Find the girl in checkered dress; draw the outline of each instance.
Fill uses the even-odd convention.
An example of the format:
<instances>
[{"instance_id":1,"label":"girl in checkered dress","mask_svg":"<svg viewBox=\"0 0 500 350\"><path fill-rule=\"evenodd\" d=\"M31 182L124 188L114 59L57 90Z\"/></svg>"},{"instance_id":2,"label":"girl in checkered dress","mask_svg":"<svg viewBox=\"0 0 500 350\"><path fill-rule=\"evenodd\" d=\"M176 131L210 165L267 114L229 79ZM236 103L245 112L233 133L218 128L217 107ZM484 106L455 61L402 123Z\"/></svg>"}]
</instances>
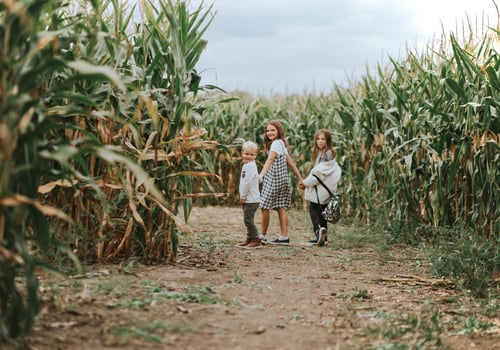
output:
<instances>
[{"instance_id":1,"label":"girl in checkered dress","mask_svg":"<svg viewBox=\"0 0 500 350\"><path fill-rule=\"evenodd\" d=\"M289 245L287 212L291 207L291 198L290 179L288 171L289 166L297 177L300 183L302 183L302 177L295 164L288 153L286 140L284 134L283 128L280 122L274 120L267 123L264 136L264 147L268 155L267 159L260 174L263 184L259 206L262 214L262 225L261 240L266 243L267 239L266 236L270 220L270 210L276 210L278 214L280 229L280 236L269 243L276 244Z\"/></svg>"}]
</instances>

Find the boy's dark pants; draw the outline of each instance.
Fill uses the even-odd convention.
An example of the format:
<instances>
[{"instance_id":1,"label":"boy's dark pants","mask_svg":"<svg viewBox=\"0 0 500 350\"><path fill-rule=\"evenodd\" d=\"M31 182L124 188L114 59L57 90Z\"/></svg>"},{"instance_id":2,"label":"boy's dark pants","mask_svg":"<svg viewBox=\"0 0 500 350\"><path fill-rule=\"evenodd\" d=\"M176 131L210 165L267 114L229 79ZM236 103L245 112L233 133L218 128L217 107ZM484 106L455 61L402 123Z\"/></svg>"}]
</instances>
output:
<instances>
[{"instance_id":1,"label":"boy's dark pants","mask_svg":"<svg viewBox=\"0 0 500 350\"><path fill-rule=\"evenodd\" d=\"M255 214L259 206L259 203L244 203L242 204L244 223L247 229L247 237L248 239L257 238L259 237L257 226L255 224Z\"/></svg>"},{"instance_id":2,"label":"boy's dark pants","mask_svg":"<svg viewBox=\"0 0 500 350\"><path fill-rule=\"evenodd\" d=\"M327 226L327 221L322 217L321 213L327 205L321 205L317 203L310 202L309 209L309 211L314 231L317 239L318 237L318 232L320 227L324 227L326 230Z\"/></svg>"}]
</instances>

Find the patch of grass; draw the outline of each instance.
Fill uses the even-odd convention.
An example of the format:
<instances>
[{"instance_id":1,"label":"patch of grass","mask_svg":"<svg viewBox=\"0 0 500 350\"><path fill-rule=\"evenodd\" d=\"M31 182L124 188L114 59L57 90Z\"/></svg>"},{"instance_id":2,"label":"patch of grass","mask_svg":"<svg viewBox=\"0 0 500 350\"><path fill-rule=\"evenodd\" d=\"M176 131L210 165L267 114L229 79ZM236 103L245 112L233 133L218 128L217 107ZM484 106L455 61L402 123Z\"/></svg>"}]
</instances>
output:
<instances>
[{"instance_id":1,"label":"patch of grass","mask_svg":"<svg viewBox=\"0 0 500 350\"><path fill-rule=\"evenodd\" d=\"M347 249L356 249L363 248L369 245L375 245L380 246L379 251L383 251L387 249L387 241L385 237L381 234L373 230L369 230L366 226L354 226L350 227L346 227L341 233L337 234L338 238L335 243L342 248Z\"/></svg>"},{"instance_id":2,"label":"patch of grass","mask_svg":"<svg viewBox=\"0 0 500 350\"><path fill-rule=\"evenodd\" d=\"M380 238L377 242L377 253L378 251L380 261L384 262L385 263L389 260L391 259L390 248L389 250L390 246L388 243L385 239Z\"/></svg>"},{"instance_id":3,"label":"patch of grass","mask_svg":"<svg viewBox=\"0 0 500 350\"><path fill-rule=\"evenodd\" d=\"M298 314L290 314L292 315L288 315L288 319L292 321L299 321L304 319L306 318L302 315Z\"/></svg>"},{"instance_id":4,"label":"patch of grass","mask_svg":"<svg viewBox=\"0 0 500 350\"><path fill-rule=\"evenodd\" d=\"M125 296L129 294L130 284L122 278L117 277L113 278L100 282L97 286L97 291L111 296Z\"/></svg>"},{"instance_id":5,"label":"patch of grass","mask_svg":"<svg viewBox=\"0 0 500 350\"><path fill-rule=\"evenodd\" d=\"M149 305L149 301L144 299L134 298L133 299L127 300L123 302L117 303L113 303L113 302L105 304L107 305L107 306L112 308L117 307L128 308L141 309L146 308L147 305Z\"/></svg>"},{"instance_id":6,"label":"patch of grass","mask_svg":"<svg viewBox=\"0 0 500 350\"><path fill-rule=\"evenodd\" d=\"M214 240L214 239L213 235L207 235L197 234L195 238L195 243L196 241L195 247L196 247L211 254L215 253L215 252L220 249L225 245L222 243L218 240Z\"/></svg>"},{"instance_id":7,"label":"patch of grass","mask_svg":"<svg viewBox=\"0 0 500 350\"><path fill-rule=\"evenodd\" d=\"M159 286L157 286L151 285L151 289L146 292L146 294L150 295L154 295L156 294L160 295L164 295L167 293L168 293L163 287Z\"/></svg>"},{"instance_id":8,"label":"patch of grass","mask_svg":"<svg viewBox=\"0 0 500 350\"><path fill-rule=\"evenodd\" d=\"M342 247L340 248L348 249L361 248L366 246L368 242L366 240L367 236L365 232L358 228L347 228L340 236L342 240L337 240L336 244Z\"/></svg>"},{"instance_id":9,"label":"patch of grass","mask_svg":"<svg viewBox=\"0 0 500 350\"><path fill-rule=\"evenodd\" d=\"M435 309L429 310L423 314L392 314L382 313L378 315L383 318L383 323L381 326L368 328L361 331L361 335L372 337L382 338L379 342L368 349L372 350L393 349L444 349L441 338L443 331L441 324L441 316L439 310Z\"/></svg>"},{"instance_id":10,"label":"patch of grass","mask_svg":"<svg viewBox=\"0 0 500 350\"><path fill-rule=\"evenodd\" d=\"M463 321L460 328L457 332L457 334L464 334L469 335L480 334L489 328L494 326L494 324L490 323L485 323L473 317L469 317L464 320Z\"/></svg>"},{"instance_id":11,"label":"patch of grass","mask_svg":"<svg viewBox=\"0 0 500 350\"><path fill-rule=\"evenodd\" d=\"M141 280L140 283L140 285L147 287L156 287L156 283L152 281L148 280Z\"/></svg>"},{"instance_id":12,"label":"patch of grass","mask_svg":"<svg viewBox=\"0 0 500 350\"><path fill-rule=\"evenodd\" d=\"M360 300L365 300L370 298L368 291L369 290L363 289L359 289L359 287L355 287L355 293L351 296L355 299Z\"/></svg>"},{"instance_id":13,"label":"patch of grass","mask_svg":"<svg viewBox=\"0 0 500 350\"><path fill-rule=\"evenodd\" d=\"M482 237L469 229L457 228L452 232L448 229L441 228L436 230L436 235L440 234L440 238L435 240L433 245L429 251L429 257L435 274L441 276L449 278L466 293L469 293L475 297L485 297L490 293L491 279L495 272L500 271L500 242L496 243Z\"/></svg>"},{"instance_id":14,"label":"patch of grass","mask_svg":"<svg viewBox=\"0 0 500 350\"><path fill-rule=\"evenodd\" d=\"M80 281L71 281L70 285L70 289L73 294L75 294L79 293L83 290L84 286L84 284Z\"/></svg>"},{"instance_id":15,"label":"patch of grass","mask_svg":"<svg viewBox=\"0 0 500 350\"><path fill-rule=\"evenodd\" d=\"M117 338L119 344L126 344L131 339L136 339L140 338L153 343L163 343L163 338L160 333L166 332L173 333L188 333L193 331L192 327L179 323L171 323L158 320L154 320L146 322L136 321L133 326L126 326L114 328L111 330L111 334Z\"/></svg>"},{"instance_id":16,"label":"patch of grass","mask_svg":"<svg viewBox=\"0 0 500 350\"><path fill-rule=\"evenodd\" d=\"M62 292L64 289L64 288L59 281L48 281L44 283L43 286L46 291L49 291L53 298L57 298Z\"/></svg>"},{"instance_id":17,"label":"patch of grass","mask_svg":"<svg viewBox=\"0 0 500 350\"><path fill-rule=\"evenodd\" d=\"M165 330L169 332L170 333L190 333L194 331L194 330L191 326L175 322L174 323L170 322L165 324Z\"/></svg>"},{"instance_id":18,"label":"patch of grass","mask_svg":"<svg viewBox=\"0 0 500 350\"><path fill-rule=\"evenodd\" d=\"M339 296L343 299L352 299L360 301L369 299L371 298L369 294L368 290L364 289L360 289L360 288L356 286L352 294L342 294Z\"/></svg>"},{"instance_id":19,"label":"patch of grass","mask_svg":"<svg viewBox=\"0 0 500 350\"><path fill-rule=\"evenodd\" d=\"M134 327L150 333L158 333L158 331L166 331L170 333L188 333L193 331L192 327L182 323L176 322L168 322L161 320L153 320L149 321L139 321L134 324Z\"/></svg>"},{"instance_id":20,"label":"patch of grass","mask_svg":"<svg viewBox=\"0 0 500 350\"><path fill-rule=\"evenodd\" d=\"M118 344L125 344L132 338L141 338L147 341L158 343L163 342L163 338L142 330L138 329L134 327L118 327L120 328L115 328L110 331L112 335L118 338Z\"/></svg>"},{"instance_id":21,"label":"patch of grass","mask_svg":"<svg viewBox=\"0 0 500 350\"><path fill-rule=\"evenodd\" d=\"M500 313L500 294L490 296L490 299L482 301L481 300L480 307L484 315L488 317L497 317Z\"/></svg>"},{"instance_id":22,"label":"patch of grass","mask_svg":"<svg viewBox=\"0 0 500 350\"><path fill-rule=\"evenodd\" d=\"M118 269L121 273L133 275L137 273L144 265L140 262L141 258L140 257L132 256L133 257L129 257L126 261L124 261L119 265Z\"/></svg>"},{"instance_id":23,"label":"patch of grass","mask_svg":"<svg viewBox=\"0 0 500 350\"><path fill-rule=\"evenodd\" d=\"M153 296L154 299L173 299L179 301L194 303L207 304L216 304L221 302L218 297L214 296L215 292L211 286L186 286L186 292L176 292L168 291L161 287L154 287L150 290L146 292L149 295Z\"/></svg>"},{"instance_id":24,"label":"patch of grass","mask_svg":"<svg viewBox=\"0 0 500 350\"><path fill-rule=\"evenodd\" d=\"M235 272L234 273L233 281L234 283L238 283L240 284L244 282L244 279Z\"/></svg>"},{"instance_id":25,"label":"patch of grass","mask_svg":"<svg viewBox=\"0 0 500 350\"><path fill-rule=\"evenodd\" d=\"M369 348L371 350L408 350L410 345L397 343L392 343L390 344L378 344Z\"/></svg>"},{"instance_id":26,"label":"patch of grass","mask_svg":"<svg viewBox=\"0 0 500 350\"><path fill-rule=\"evenodd\" d=\"M211 286L190 286L185 289L188 290L184 293L174 292L166 292L162 294L167 298L185 302L205 304L216 304L220 302L219 298L215 296L211 296L216 293Z\"/></svg>"},{"instance_id":27,"label":"patch of grass","mask_svg":"<svg viewBox=\"0 0 500 350\"><path fill-rule=\"evenodd\" d=\"M40 290L45 296L46 300L50 300L53 306L58 309L63 309L68 306L68 302L69 296L68 289L65 289L64 282L60 281L44 281L40 286Z\"/></svg>"},{"instance_id":28,"label":"patch of grass","mask_svg":"<svg viewBox=\"0 0 500 350\"><path fill-rule=\"evenodd\" d=\"M337 256L336 259L340 261L338 262L342 265L340 266L353 266L354 264L353 259L347 258L343 256Z\"/></svg>"},{"instance_id":29,"label":"patch of grass","mask_svg":"<svg viewBox=\"0 0 500 350\"><path fill-rule=\"evenodd\" d=\"M277 246L272 248L277 251L278 256L286 258L291 258L297 255L298 253L296 249L294 247L290 246Z\"/></svg>"},{"instance_id":30,"label":"patch of grass","mask_svg":"<svg viewBox=\"0 0 500 350\"><path fill-rule=\"evenodd\" d=\"M234 285L237 284L243 284L253 288L259 291L261 291L265 288L255 282L249 281L244 280L243 277L239 276L235 274L232 283L226 284L220 287L229 288L239 288L239 286Z\"/></svg>"}]
</instances>

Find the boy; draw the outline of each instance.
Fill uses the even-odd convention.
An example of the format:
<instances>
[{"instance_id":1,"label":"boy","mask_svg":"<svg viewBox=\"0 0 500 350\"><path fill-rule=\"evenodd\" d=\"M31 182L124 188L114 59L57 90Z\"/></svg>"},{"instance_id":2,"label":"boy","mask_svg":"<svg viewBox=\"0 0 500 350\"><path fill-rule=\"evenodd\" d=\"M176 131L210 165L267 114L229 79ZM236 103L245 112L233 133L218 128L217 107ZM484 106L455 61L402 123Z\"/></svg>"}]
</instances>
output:
<instances>
[{"instance_id":1,"label":"boy","mask_svg":"<svg viewBox=\"0 0 500 350\"><path fill-rule=\"evenodd\" d=\"M247 141L242 144L242 158L243 164L241 172L239 188L240 202L242 205L244 223L247 229L247 239L246 240L236 245L239 247L248 248L254 248L262 245L254 220L255 214L259 206L260 197L259 186L259 175L255 160L257 153L257 145L253 142Z\"/></svg>"}]
</instances>

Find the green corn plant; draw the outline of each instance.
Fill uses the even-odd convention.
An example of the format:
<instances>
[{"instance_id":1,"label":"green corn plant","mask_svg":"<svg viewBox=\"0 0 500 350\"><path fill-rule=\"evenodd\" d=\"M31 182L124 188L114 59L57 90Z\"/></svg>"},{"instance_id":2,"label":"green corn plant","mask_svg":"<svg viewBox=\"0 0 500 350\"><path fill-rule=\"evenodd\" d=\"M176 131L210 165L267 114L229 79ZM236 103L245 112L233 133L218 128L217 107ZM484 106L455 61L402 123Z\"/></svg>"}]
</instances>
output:
<instances>
[{"instance_id":1,"label":"green corn plant","mask_svg":"<svg viewBox=\"0 0 500 350\"><path fill-rule=\"evenodd\" d=\"M66 127L69 132L77 128L64 125L64 117L77 111L81 102L93 105L85 96L69 93L64 89L53 89L48 83L51 77L57 76L57 83L62 85L69 80L80 81L88 75L76 73L91 69L90 75L97 73L100 81L106 80L121 85L115 74L109 69L97 69L81 62L69 61L64 57L68 42L65 29L55 33L48 24L57 19L57 15L50 17L54 10L63 8L59 2L35 0L26 2L8 1L0 3L0 19L1 53L0 88L1 93L0 112L0 268L0 341L12 341L27 334L31 328L39 307L36 268L50 268L48 254L55 249L65 251L78 268L78 262L69 249L58 242L50 233L50 221L55 220L71 223L71 218L61 209L47 204L38 197L38 186L49 179L64 181L70 174L95 187L95 183L86 173L75 168L76 163L81 165L84 156L101 153L102 158L110 156L92 136L82 133L80 139L73 143L66 143L58 136ZM56 106L52 101L60 99L63 94L66 106ZM22 277L24 281L20 286L16 282L16 277ZM80 170L88 170L81 166Z\"/></svg>"},{"instance_id":2,"label":"green corn plant","mask_svg":"<svg viewBox=\"0 0 500 350\"><path fill-rule=\"evenodd\" d=\"M72 88L78 96L85 95L93 104L91 113L81 113L76 120L102 143L120 150L126 158L141 165L154 180L166 202L147 192L135 194L144 190L134 174L125 166L109 163L106 159L91 157L85 161L92 174L100 179L98 185L111 210L100 210L102 202L89 195L85 187L62 188L58 186L52 189L49 198L58 203L66 202L86 234L83 240L76 230L74 235L64 238L85 261L108 260L139 254L147 262L175 260L177 230L189 230L176 216L181 203L186 221L189 215L192 198L206 195L193 186L193 178L214 178L211 168L210 153L217 145L207 139L202 128L194 122L199 108L197 96L202 87L194 67L207 42L201 38L211 20L210 12L199 8L189 13L185 3L166 1L151 3L145 1L140 4L142 17L137 24L126 2L108 1L90 6L80 3L85 15L80 12L81 19L72 52L73 56L97 66L103 64L112 65L128 88L125 94L110 89L109 85L95 84L86 80L84 84L75 83ZM193 154L203 154L201 163L193 160ZM64 137L78 137L78 133L70 135Z\"/></svg>"},{"instance_id":3,"label":"green corn plant","mask_svg":"<svg viewBox=\"0 0 500 350\"><path fill-rule=\"evenodd\" d=\"M184 211L184 217L187 221L192 205L192 198L205 196L204 190L196 187L196 182L192 179L209 179L214 177L210 152L217 147L217 143L207 140L205 131L196 120L202 103L198 101L198 93L204 89L212 89L200 85L200 77L196 70L196 64L207 43L202 37L211 22L210 9L206 10L200 7L189 13L186 3L182 2L164 1L157 2L157 7L143 0L141 4L144 17L139 27L130 59L147 70L138 72L143 78L135 82L136 89L142 91L136 98L140 103L133 107L133 115L124 131L122 141L126 146L126 151L132 156L140 155L141 164L156 180L156 184L170 200L164 210L155 204L140 207L142 214L145 218L144 226L135 232L135 238L143 243L144 255L152 261L174 260L176 235L175 216L181 204Z\"/></svg>"},{"instance_id":4,"label":"green corn plant","mask_svg":"<svg viewBox=\"0 0 500 350\"><path fill-rule=\"evenodd\" d=\"M43 136L39 128L47 127L48 122L44 118L44 108L40 98L39 82L35 80L33 76L52 72L59 64L54 58L53 42L50 37L41 37L37 35L38 24L42 17L45 1L32 1L22 5L18 2L1 2L0 7L1 65L0 76L0 269L0 342L8 341L24 335L31 329L35 315L39 312L38 286L34 268L40 263L32 254L32 249L40 249L42 255L47 254L50 244L48 224L45 214L51 214L64 218L63 212L37 202L37 190L41 177L52 170L46 165L39 149L45 147ZM19 275L24 276L24 287L17 287L15 279Z\"/></svg>"},{"instance_id":5,"label":"green corn plant","mask_svg":"<svg viewBox=\"0 0 500 350\"><path fill-rule=\"evenodd\" d=\"M133 253L129 248L135 230L140 232L147 261L174 259L176 239L172 234L177 226L184 226L176 215L177 203L184 201L188 216L193 176L214 176L209 171L202 171L204 164L193 164L189 156L198 152L205 154L205 164L210 161L209 151L216 143L206 139L204 131L193 123L197 103L195 97L200 89L194 66L206 42L200 38L206 27L199 26L209 15L198 10L191 18L184 3L162 2L161 18L167 17L170 25L164 33L170 33L173 44L160 42L169 54L162 68L149 72L152 77L163 77L167 66L167 79L156 81L143 90L142 70L138 67L133 47L141 41L129 41L128 30L132 15L122 11L125 6L117 1L103 2L79 2L71 8L58 1L41 0L21 1L12 0L0 3L1 68L0 75L0 290L0 341L12 341L28 333L39 310L36 268L55 269L52 258L55 251L65 252L78 269L78 257L88 256L92 259L125 257ZM123 230L119 237L107 235L108 229L115 225ZM166 122L164 128L157 130L146 129L161 120ZM160 230L149 225L158 218L166 220L159 222ZM15 279L21 275L25 281L19 286ZM114 10L111 20L107 15L110 5ZM133 219L125 221L116 220L125 215ZM70 236L78 226L79 236ZM159 161L166 165L158 171Z\"/></svg>"}]
</instances>

